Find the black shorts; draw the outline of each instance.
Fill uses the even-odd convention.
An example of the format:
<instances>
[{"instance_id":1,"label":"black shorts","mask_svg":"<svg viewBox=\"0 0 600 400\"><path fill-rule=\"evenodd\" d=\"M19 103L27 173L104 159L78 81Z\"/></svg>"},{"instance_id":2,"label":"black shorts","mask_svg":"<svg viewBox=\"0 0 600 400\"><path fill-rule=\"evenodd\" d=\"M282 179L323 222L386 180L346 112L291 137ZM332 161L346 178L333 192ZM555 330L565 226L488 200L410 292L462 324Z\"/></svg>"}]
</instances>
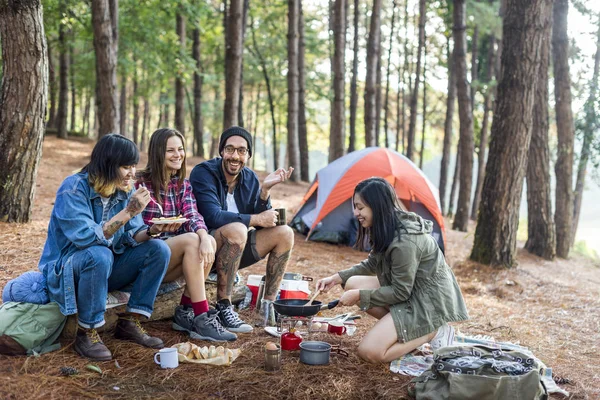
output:
<instances>
[{"instance_id":1,"label":"black shorts","mask_svg":"<svg viewBox=\"0 0 600 400\"><path fill-rule=\"evenodd\" d=\"M248 231L246 244L242 254L239 269L247 268L253 265L262 259L258 253L256 246L256 229L249 229ZM210 235L214 237L217 229L211 229L209 232ZM216 271L216 261L212 267L211 272Z\"/></svg>"}]
</instances>

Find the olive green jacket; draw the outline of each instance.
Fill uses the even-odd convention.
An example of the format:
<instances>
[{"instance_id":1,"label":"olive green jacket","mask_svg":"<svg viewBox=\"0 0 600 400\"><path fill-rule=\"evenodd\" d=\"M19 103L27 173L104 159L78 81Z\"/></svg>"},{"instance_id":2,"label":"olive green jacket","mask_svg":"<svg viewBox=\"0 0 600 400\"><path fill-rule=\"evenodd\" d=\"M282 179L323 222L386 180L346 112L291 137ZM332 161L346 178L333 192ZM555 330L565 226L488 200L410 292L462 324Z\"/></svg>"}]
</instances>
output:
<instances>
[{"instance_id":1,"label":"olive green jacket","mask_svg":"<svg viewBox=\"0 0 600 400\"><path fill-rule=\"evenodd\" d=\"M394 321L399 340L405 342L421 337L434 331L446 322L468 320L468 314L465 303L455 277L431 233L433 222L423 219L415 213L396 211L397 235L384 253L370 253L367 259L349 269L338 272L344 284L353 275L377 275L381 288L360 290L360 308L364 310L379 306L388 307Z\"/></svg>"}]
</instances>

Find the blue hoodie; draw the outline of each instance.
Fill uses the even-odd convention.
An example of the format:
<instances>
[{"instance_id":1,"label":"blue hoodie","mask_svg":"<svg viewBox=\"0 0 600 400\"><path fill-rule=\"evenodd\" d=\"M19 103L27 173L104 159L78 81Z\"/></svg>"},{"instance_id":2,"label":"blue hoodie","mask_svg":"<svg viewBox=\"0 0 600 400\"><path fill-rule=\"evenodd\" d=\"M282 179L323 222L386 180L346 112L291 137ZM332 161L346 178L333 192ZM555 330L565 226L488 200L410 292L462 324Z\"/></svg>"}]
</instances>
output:
<instances>
[{"instance_id":1,"label":"blue hoodie","mask_svg":"<svg viewBox=\"0 0 600 400\"><path fill-rule=\"evenodd\" d=\"M243 168L239 174L234 192L234 197L239 213L227 212L227 199L228 187L222 167L222 157L217 157L210 160L205 161L195 166L190 175L190 180L197 203L198 210L203 217L209 230L216 229L233 222L240 222L249 227L251 215L260 213L271 208L270 196L265 202L260 197L260 185L257 175L247 167Z\"/></svg>"}]
</instances>

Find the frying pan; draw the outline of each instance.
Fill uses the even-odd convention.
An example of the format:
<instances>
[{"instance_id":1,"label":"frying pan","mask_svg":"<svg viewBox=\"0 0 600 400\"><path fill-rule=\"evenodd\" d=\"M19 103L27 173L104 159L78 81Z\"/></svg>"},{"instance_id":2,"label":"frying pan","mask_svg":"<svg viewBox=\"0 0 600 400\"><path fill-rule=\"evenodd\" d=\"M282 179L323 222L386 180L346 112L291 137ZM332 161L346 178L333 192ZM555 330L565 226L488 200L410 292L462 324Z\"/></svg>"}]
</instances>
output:
<instances>
[{"instance_id":1,"label":"frying pan","mask_svg":"<svg viewBox=\"0 0 600 400\"><path fill-rule=\"evenodd\" d=\"M307 317L316 315L319 311L333 308L338 305L339 301L338 299L327 304L323 304L319 301L313 301L309 307L304 305L309 301L305 299L282 299L272 302L277 313L287 316L298 316Z\"/></svg>"}]
</instances>

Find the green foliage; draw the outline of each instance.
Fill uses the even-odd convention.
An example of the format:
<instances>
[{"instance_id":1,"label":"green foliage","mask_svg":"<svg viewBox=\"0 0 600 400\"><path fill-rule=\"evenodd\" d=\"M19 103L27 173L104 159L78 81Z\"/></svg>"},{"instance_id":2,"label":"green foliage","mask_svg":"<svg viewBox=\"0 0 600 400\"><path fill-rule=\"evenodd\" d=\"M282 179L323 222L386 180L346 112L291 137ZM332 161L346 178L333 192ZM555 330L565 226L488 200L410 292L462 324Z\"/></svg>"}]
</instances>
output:
<instances>
[{"instance_id":1,"label":"green foliage","mask_svg":"<svg viewBox=\"0 0 600 400\"><path fill-rule=\"evenodd\" d=\"M592 248L590 248L586 242L582 240L583 241L575 241L572 251L573 254L577 254L594 261L597 263L596 267L600 267L600 256L597 251Z\"/></svg>"}]
</instances>

